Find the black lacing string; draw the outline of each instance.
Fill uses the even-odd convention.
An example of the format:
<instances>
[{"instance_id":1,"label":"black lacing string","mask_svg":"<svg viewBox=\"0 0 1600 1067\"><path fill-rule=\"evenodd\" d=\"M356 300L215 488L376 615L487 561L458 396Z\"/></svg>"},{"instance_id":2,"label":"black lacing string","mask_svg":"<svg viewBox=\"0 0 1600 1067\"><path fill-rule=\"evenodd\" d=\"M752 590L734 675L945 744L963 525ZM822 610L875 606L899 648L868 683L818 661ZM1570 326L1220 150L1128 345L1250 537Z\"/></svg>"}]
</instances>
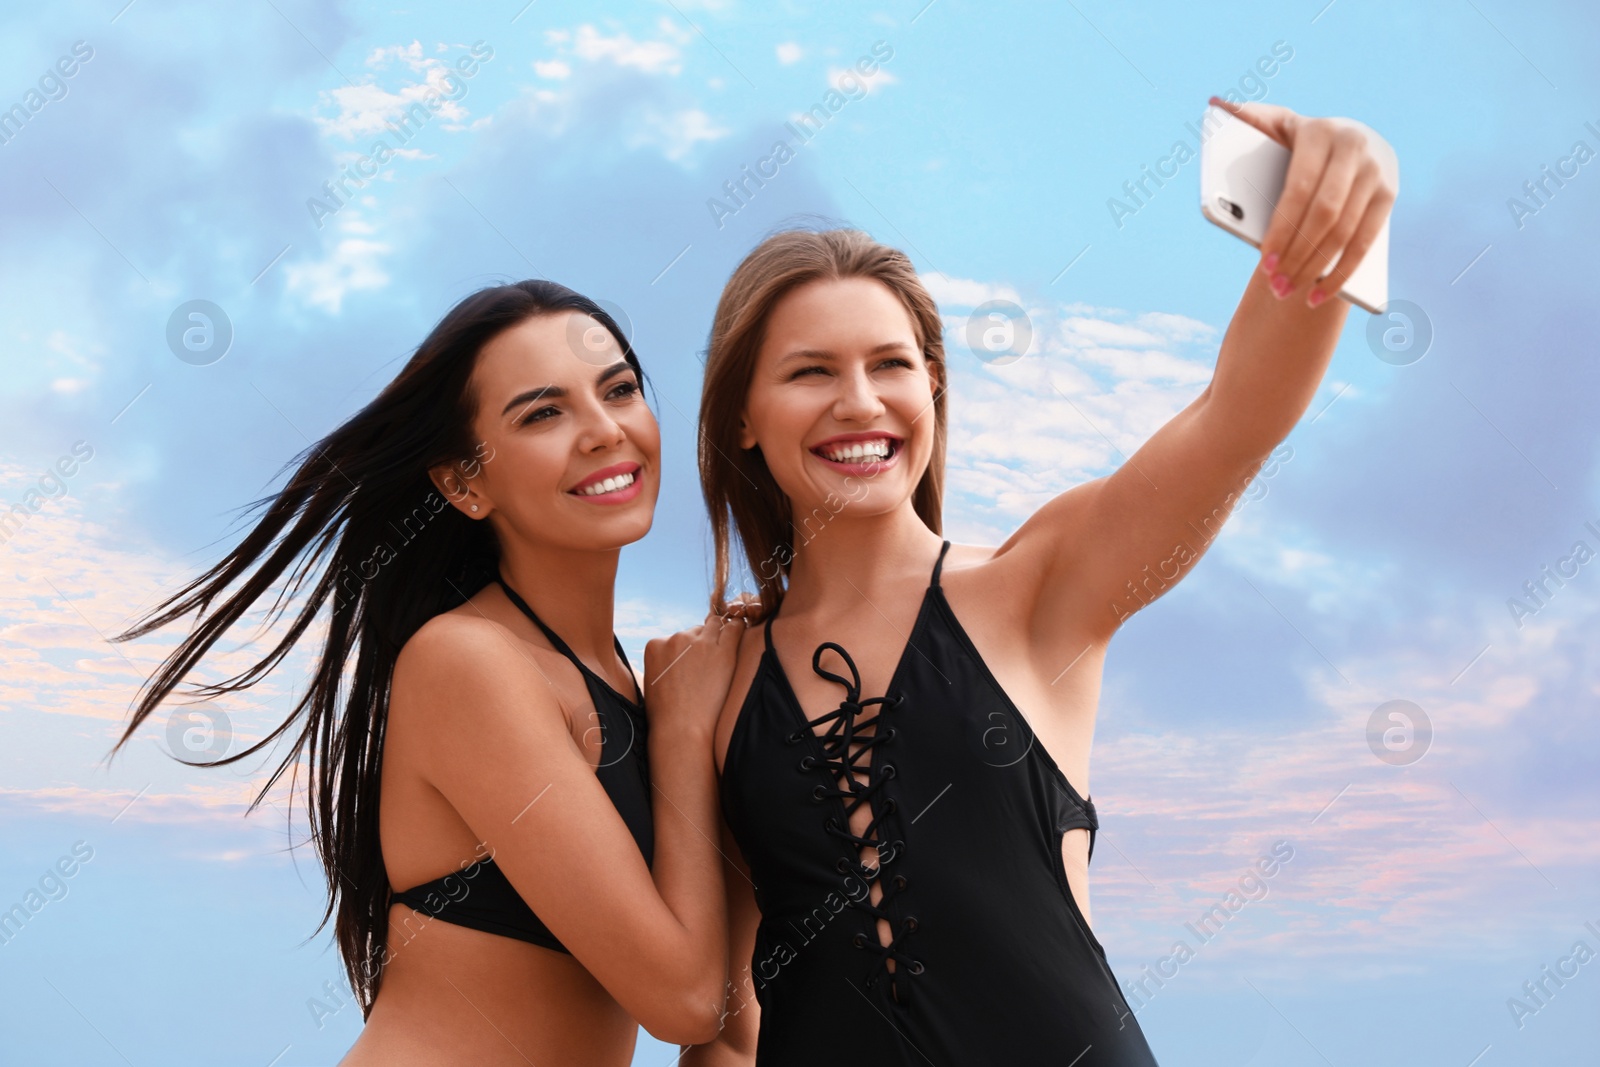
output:
<instances>
[{"instance_id":1,"label":"black lacing string","mask_svg":"<svg viewBox=\"0 0 1600 1067\"><path fill-rule=\"evenodd\" d=\"M856 849L883 844L878 835L879 824L898 807L893 796L885 799L881 813L875 815L859 836L849 830L849 817L862 805L868 803L896 773L893 765L885 763L875 781L871 776L871 753L874 746L890 742L897 731L875 729L882 714L858 718L868 706L896 707L904 703L905 696L860 698L860 673L847 651L835 642L823 642L814 652L812 664L814 673L845 688L845 697L835 710L808 721L807 730L827 723L827 730L820 738L830 782L845 781L845 788L819 784L812 793L818 803L830 797L847 798L845 824L832 817L826 822L826 831L851 843ZM851 868L866 881L868 892L859 900L848 901L873 919L874 936L858 932L852 941L856 948L875 952L879 957L866 982L870 987L881 970L887 974L887 961L892 959L909 974L922 974L923 964L899 950L907 934L916 930L916 918L907 915L887 945L876 937L876 920L893 921L885 909L908 882L897 874L884 889L878 905L871 903L871 886L881 878L883 862L869 868L855 859L839 861L841 873ZM849 669L849 679L822 668L822 653L830 649L837 653ZM818 766L815 757L808 755L801 760L800 769L807 772ZM891 974L891 986L898 1002L906 1002ZM803 738L805 730L795 730L788 738L792 744ZM870 781L863 786L855 775L863 769ZM857 767L863 756L867 756L867 767ZM874 728L868 737L861 734L865 728Z\"/></svg>"}]
</instances>

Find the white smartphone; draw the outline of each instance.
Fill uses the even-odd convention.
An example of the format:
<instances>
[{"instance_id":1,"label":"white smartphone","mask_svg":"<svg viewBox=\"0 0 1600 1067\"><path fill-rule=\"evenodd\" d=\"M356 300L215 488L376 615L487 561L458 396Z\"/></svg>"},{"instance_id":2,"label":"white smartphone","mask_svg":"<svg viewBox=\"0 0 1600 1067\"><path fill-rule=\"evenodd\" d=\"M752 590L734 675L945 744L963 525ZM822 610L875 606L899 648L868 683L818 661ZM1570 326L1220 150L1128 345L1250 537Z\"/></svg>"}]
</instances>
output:
<instances>
[{"instance_id":1,"label":"white smartphone","mask_svg":"<svg viewBox=\"0 0 1600 1067\"><path fill-rule=\"evenodd\" d=\"M1244 121L1213 105L1202 120L1201 169L1201 210L1208 220L1259 249L1284 185L1291 151ZM1338 295L1371 313L1382 314L1388 302L1388 259L1390 224L1387 217L1375 240ZM1369 127L1356 123L1368 136L1387 176L1398 190L1398 159L1392 147Z\"/></svg>"}]
</instances>

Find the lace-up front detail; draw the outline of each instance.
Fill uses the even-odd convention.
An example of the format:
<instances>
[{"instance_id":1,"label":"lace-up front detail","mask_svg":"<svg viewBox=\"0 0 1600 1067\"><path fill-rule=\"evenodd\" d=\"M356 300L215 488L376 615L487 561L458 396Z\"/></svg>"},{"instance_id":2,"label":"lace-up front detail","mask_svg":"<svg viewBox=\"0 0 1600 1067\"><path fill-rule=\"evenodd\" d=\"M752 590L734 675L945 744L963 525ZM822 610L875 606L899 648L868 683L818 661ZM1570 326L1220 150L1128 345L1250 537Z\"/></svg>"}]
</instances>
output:
<instances>
[{"instance_id":1,"label":"lace-up front detail","mask_svg":"<svg viewBox=\"0 0 1600 1067\"><path fill-rule=\"evenodd\" d=\"M800 744L809 733L821 745L823 759L807 754L797 762L798 772L814 776L820 769L827 782L817 784L810 794L817 804L836 798L844 804L844 819L828 816L823 831L851 845L856 857L840 857L836 866L840 873L854 874L865 882L867 892L849 904L869 917L871 932L857 932L851 944L878 957L864 981L869 988L882 976L888 979L891 998L898 1004L910 1003L906 984L897 980L901 974L922 974L925 964L904 952L908 936L918 928L915 916L902 916L899 928L886 944L878 934L878 920L894 925L888 906L908 887L908 879L898 873L883 884L884 867L895 861L905 846L904 840L884 836L896 824L897 799L885 795L875 807L872 801L896 775L895 765L885 759L874 768L873 749L891 744L898 730L883 723L883 712L904 705L904 695L862 698L860 673L851 655L840 645L832 641L820 643L812 657L812 670L819 676L844 688L844 698L835 710L808 721L785 737L789 744ZM844 661L848 678L823 667L823 655L830 650ZM860 835L851 831L850 818L865 804L871 817ZM867 848L876 853L876 863L863 863L859 855ZM881 883L881 898L874 904L871 889ZM878 713L867 714L868 707L880 706ZM825 726L825 732L818 737L814 729ZM771 649L770 626L766 638Z\"/></svg>"},{"instance_id":2,"label":"lace-up front detail","mask_svg":"<svg viewBox=\"0 0 1600 1067\"><path fill-rule=\"evenodd\" d=\"M812 1067L844 1061L881 1067L1000 1064L1010 1067L1157 1067L1137 1020L1075 896L1063 847L1068 831L1099 826L1093 806L1068 780L988 666L946 598L939 580L949 541L945 541L892 672L881 683L887 639L865 619L845 633L814 630L795 651L793 680L774 646L791 632L765 619L765 647L728 738L718 801L726 826L746 862L759 918L747 960L732 962L760 1005L756 1067ZM875 688L863 695L862 671Z\"/></svg>"}]
</instances>

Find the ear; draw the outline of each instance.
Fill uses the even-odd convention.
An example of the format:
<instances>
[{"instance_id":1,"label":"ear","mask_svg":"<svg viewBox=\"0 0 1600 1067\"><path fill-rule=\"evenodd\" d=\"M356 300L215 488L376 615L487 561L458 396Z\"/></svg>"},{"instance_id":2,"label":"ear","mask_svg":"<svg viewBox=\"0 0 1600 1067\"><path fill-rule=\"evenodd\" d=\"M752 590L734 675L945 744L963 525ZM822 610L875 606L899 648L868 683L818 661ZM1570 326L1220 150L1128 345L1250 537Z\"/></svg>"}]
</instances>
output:
<instances>
[{"instance_id":1,"label":"ear","mask_svg":"<svg viewBox=\"0 0 1600 1067\"><path fill-rule=\"evenodd\" d=\"M757 442L750 428L746 413L741 410L739 425L739 447L746 450L756 447Z\"/></svg>"},{"instance_id":2,"label":"ear","mask_svg":"<svg viewBox=\"0 0 1600 1067\"><path fill-rule=\"evenodd\" d=\"M441 464L428 469L429 479L450 504L469 517L475 519L486 517L493 508L486 496L478 491L454 464Z\"/></svg>"}]
</instances>

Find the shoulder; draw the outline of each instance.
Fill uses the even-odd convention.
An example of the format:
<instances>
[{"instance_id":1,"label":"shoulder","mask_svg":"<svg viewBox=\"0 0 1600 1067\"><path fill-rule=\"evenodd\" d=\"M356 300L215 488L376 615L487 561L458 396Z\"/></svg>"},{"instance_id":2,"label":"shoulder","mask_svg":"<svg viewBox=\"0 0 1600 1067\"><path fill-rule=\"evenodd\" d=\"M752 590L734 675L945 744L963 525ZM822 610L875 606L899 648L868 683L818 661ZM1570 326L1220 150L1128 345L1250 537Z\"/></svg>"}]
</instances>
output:
<instances>
[{"instance_id":1,"label":"shoulder","mask_svg":"<svg viewBox=\"0 0 1600 1067\"><path fill-rule=\"evenodd\" d=\"M431 618L404 643L396 659L391 695L391 718L429 720L440 714L456 716L462 706L472 706L481 726L491 726L499 709L510 715L533 706L559 711L559 704L534 657L534 651L501 624L476 613L445 612Z\"/></svg>"},{"instance_id":2,"label":"shoulder","mask_svg":"<svg viewBox=\"0 0 1600 1067\"><path fill-rule=\"evenodd\" d=\"M452 612L444 612L428 620L403 644L396 661L397 680L403 673L408 680L426 682L436 680L470 681L482 668L496 666L505 660L509 635L502 626L488 619Z\"/></svg>"},{"instance_id":3,"label":"shoulder","mask_svg":"<svg viewBox=\"0 0 1600 1067\"><path fill-rule=\"evenodd\" d=\"M765 652L765 623L751 623L741 640L734 670L717 724L716 735L716 750L724 755L718 762L720 772L731 736L754 683Z\"/></svg>"},{"instance_id":4,"label":"shoulder","mask_svg":"<svg viewBox=\"0 0 1600 1067\"><path fill-rule=\"evenodd\" d=\"M751 623L741 639L734 672L730 684L729 701L742 702L743 696L753 681L765 653L767 622Z\"/></svg>"}]
</instances>

